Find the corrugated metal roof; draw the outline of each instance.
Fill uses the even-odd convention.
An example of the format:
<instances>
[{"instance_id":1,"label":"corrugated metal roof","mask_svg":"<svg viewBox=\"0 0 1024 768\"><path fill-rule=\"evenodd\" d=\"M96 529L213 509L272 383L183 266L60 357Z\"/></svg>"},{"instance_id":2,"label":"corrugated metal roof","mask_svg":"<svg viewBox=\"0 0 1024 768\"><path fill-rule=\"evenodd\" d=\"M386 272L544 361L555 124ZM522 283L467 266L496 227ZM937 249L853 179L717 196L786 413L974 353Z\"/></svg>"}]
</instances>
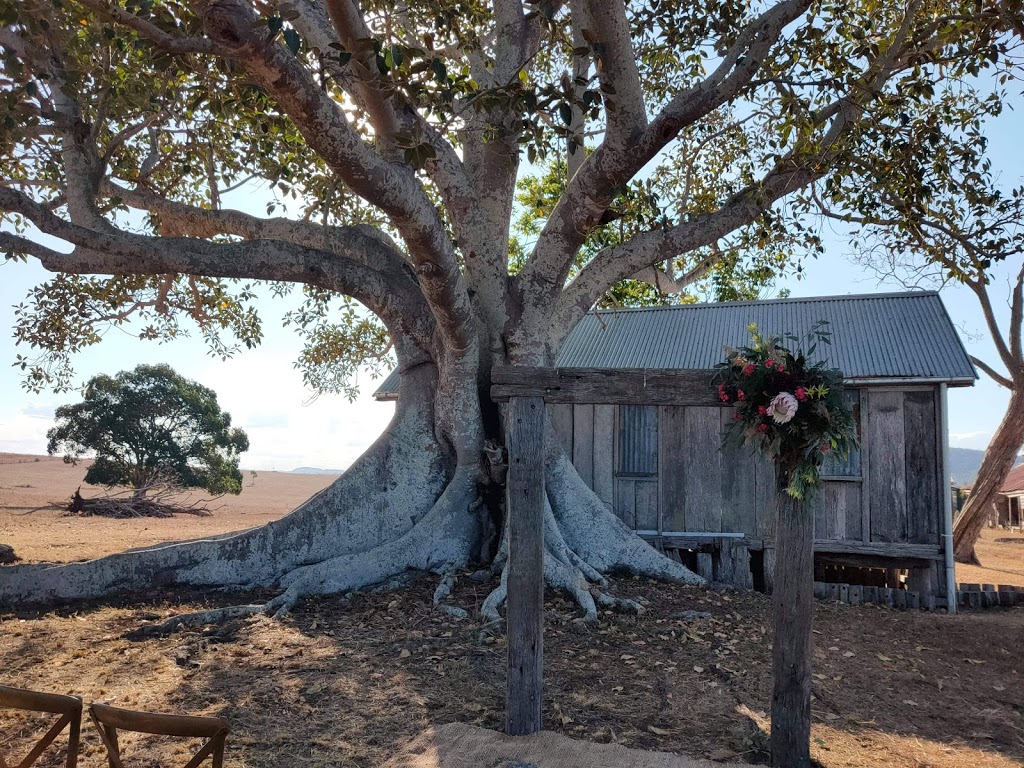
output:
<instances>
[{"instance_id":1,"label":"corrugated metal roof","mask_svg":"<svg viewBox=\"0 0 1024 768\"><path fill-rule=\"evenodd\" d=\"M740 346L750 341L746 326L753 322L765 334L802 336L819 321L828 321L833 344L819 345L816 357L825 358L850 379L905 378L970 382L977 376L941 300L935 291L906 293L699 304L668 307L603 311L589 315L570 333L557 360L557 367L688 369L712 368L723 359L723 345Z\"/></svg>"},{"instance_id":2,"label":"corrugated metal roof","mask_svg":"<svg viewBox=\"0 0 1024 768\"><path fill-rule=\"evenodd\" d=\"M971 384L978 376L937 292L918 292L715 303L599 311L587 315L569 335L557 359L556 367L687 370L712 368L723 359L723 346L742 346L750 341L746 327L753 321L764 334L802 336L820 320L828 321L832 345L819 345L816 355L842 371L849 380L902 379L945 381L955 384ZM392 374L374 394L379 397L396 392L398 375Z\"/></svg>"},{"instance_id":3,"label":"corrugated metal roof","mask_svg":"<svg viewBox=\"0 0 1024 768\"><path fill-rule=\"evenodd\" d=\"M1011 470L1000 490L1001 494L1018 495L1024 492L1024 463Z\"/></svg>"}]
</instances>

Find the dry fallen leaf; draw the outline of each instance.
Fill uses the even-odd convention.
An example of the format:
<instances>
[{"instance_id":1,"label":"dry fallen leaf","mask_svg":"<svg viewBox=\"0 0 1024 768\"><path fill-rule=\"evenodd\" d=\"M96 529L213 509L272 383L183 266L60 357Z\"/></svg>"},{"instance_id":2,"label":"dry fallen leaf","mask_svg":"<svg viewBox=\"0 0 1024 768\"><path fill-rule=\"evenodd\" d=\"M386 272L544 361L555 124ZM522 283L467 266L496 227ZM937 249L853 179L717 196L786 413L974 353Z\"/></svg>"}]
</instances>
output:
<instances>
[{"instance_id":1,"label":"dry fallen leaf","mask_svg":"<svg viewBox=\"0 0 1024 768\"><path fill-rule=\"evenodd\" d=\"M656 735L662 736L666 736L670 734L670 731L651 725L649 725L647 729L652 733Z\"/></svg>"},{"instance_id":2,"label":"dry fallen leaf","mask_svg":"<svg viewBox=\"0 0 1024 768\"><path fill-rule=\"evenodd\" d=\"M411 652L407 649L403 648L398 657L403 659L411 656Z\"/></svg>"}]
</instances>

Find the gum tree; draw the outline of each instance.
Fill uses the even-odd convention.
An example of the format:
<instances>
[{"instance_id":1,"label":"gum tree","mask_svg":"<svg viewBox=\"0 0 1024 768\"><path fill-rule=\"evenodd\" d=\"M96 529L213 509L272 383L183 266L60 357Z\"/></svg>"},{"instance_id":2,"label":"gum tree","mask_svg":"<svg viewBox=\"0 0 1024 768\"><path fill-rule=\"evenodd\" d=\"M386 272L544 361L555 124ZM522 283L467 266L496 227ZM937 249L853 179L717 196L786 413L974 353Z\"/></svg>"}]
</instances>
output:
<instances>
[{"instance_id":1,"label":"gum tree","mask_svg":"<svg viewBox=\"0 0 1024 768\"><path fill-rule=\"evenodd\" d=\"M250 447L244 430L231 427L231 417L218 406L216 392L183 377L166 365L141 365L130 371L122 371L115 376L101 375L89 379L82 402L60 406L56 411L56 425L47 432L49 455L64 453L64 462L74 464L88 453L95 456L85 475L85 483L108 486L123 485L135 489L135 498L143 498L151 488L163 485L179 488L201 488L213 494L240 494L243 486L238 457Z\"/></svg>"},{"instance_id":2,"label":"gum tree","mask_svg":"<svg viewBox=\"0 0 1024 768\"><path fill-rule=\"evenodd\" d=\"M500 499L502 414L486 395L493 364L550 365L569 330L625 278L647 277L677 293L723 260L757 251L794 264L814 241L800 223L807 204L797 193L816 182L842 188L865 157L880 161L928 127L940 147L977 116L974 76L987 67L1013 68L1008 35L1020 12L1016 5L923 0L897 5L869 0L682 3L508 0L448 2L161 0L1 0L2 94L1 246L14 257L33 257L58 276L23 307L18 332L40 354L23 360L32 385L65 383L70 352L97 341L101 326L141 317L150 337L178 335L191 321L222 352L260 339L248 280L302 286L306 300L292 319L307 339L302 358L314 382L342 388L353 369L392 345L402 377L398 407L390 427L336 484L275 524L236 536L119 555L55 569L6 569L0 601L76 599L144 587L157 572L164 584L277 586L282 592L267 608L287 610L298 598L385 582L413 568L443 573L481 559L500 573L504 560ZM693 584L700 579L640 541L604 507L549 439L545 575L550 585L570 591L593 619L606 572L619 569ZM525 162L550 162L561 155L569 177L532 236L509 248L516 185ZM277 196L260 216L225 205L230 190L259 184ZM500 585L483 607L493 617L505 596ZM59 249L39 242L37 230L69 244ZM373 322L352 310L352 299L372 312Z\"/></svg>"}]
</instances>

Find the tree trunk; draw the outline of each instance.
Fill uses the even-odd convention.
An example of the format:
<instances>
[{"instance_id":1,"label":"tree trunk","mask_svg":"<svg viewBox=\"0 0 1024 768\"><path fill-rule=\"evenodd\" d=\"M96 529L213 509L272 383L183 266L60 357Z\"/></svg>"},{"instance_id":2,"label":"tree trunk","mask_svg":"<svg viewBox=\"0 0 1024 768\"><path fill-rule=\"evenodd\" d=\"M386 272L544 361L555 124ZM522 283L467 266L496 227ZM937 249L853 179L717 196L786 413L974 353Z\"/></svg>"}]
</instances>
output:
<instances>
[{"instance_id":1,"label":"tree trunk","mask_svg":"<svg viewBox=\"0 0 1024 768\"><path fill-rule=\"evenodd\" d=\"M771 714L771 747L773 768L804 768L810 765L810 736L811 656L813 601L813 517L805 501L795 499L781 489L777 531L773 602L773 665L774 683Z\"/></svg>"},{"instance_id":2,"label":"tree trunk","mask_svg":"<svg viewBox=\"0 0 1024 768\"><path fill-rule=\"evenodd\" d=\"M990 515L997 495L1011 469L1024 441L1024 391L1013 390L1007 410L986 451L969 498L955 521L953 534L954 556L958 563L979 564L975 551L975 545Z\"/></svg>"},{"instance_id":3,"label":"tree trunk","mask_svg":"<svg viewBox=\"0 0 1024 768\"><path fill-rule=\"evenodd\" d=\"M449 589L454 572L481 561L503 579L481 608L485 619L496 620L507 597L507 545L489 546L491 528L506 533L500 501L488 511L483 502L504 496L487 489L495 482L480 436L504 431L495 406L470 408L451 403L470 389L477 392L476 375L448 370L439 376L439 366L428 361L403 367L400 396L394 418L384 434L337 481L285 517L260 528L196 541L171 543L113 555L93 561L54 566L34 564L4 568L0 580L0 605L51 604L178 585L194 587L276 587L281 593L267 604L234 608L175 618L172 622L192 624L263 611L285 612L304 596L340 593L398 581L411 571L441 574ZM548 438L543 503L545 583L568 593L584 608L586 620L595 620L600 606L639 609L633 601L611 597L599 589L605 582L602 574L617 570L694 585L704 581L640 540L587 487L553 438ZM489 431L484 425L485 414L494 414ZM475 456L464 446L480 444ZM443 600L445 590L438 589L437 601Z\"/></svg>"}]
</instances>

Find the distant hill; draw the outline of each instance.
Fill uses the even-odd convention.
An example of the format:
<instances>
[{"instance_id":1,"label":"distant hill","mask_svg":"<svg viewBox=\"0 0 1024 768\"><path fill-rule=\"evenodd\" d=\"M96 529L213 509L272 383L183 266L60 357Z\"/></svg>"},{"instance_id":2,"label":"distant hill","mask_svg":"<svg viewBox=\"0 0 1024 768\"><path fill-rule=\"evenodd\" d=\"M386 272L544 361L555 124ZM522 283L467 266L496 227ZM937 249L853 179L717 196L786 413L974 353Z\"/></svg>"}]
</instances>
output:
<instances>
[{"instance_id":1,"label":"distant hill","mask_svg":"<svg viewBox=\"0 0 1024 768\"><path fill-rule=\"evenodd\" d=\"M291 470L291 473L300 474L313 474L336 475L343 474L344 470L336 469L327 469L311 467L301 467Z\"/></svg>"},{"instance_id":2,"label":"distant hill","mask_svg":"<svg viewBox=\"0 0 1024 768\"><path fill-rule=\"evenodd\" d=\"M958 485L969 485L973 483L977 475L984 454L982 450L951 447L949 451L950 466L949 471L954 483ZM1018 456L1017 464L1023 462L1024 458Z\"/></svg>"}]
</instances>

